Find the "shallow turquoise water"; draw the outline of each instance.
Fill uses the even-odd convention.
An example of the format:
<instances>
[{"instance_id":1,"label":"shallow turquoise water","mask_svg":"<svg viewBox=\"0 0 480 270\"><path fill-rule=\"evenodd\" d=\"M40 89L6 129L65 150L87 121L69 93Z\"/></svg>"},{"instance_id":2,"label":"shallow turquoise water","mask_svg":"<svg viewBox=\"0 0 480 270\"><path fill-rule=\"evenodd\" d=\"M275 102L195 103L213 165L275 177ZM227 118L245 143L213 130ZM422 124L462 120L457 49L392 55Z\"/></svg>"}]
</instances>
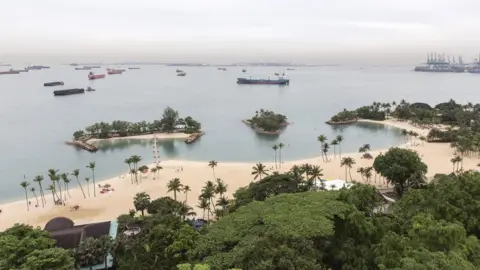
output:
<instances>
[{"instance_id":1,"label":"shallow turquoise water","mask_svg":"<svg viewBox=\"0 0 480 270\"><path fill-rule=\"evenodd\" d=\"M181 140L166 140L159 143L160 159L181 159L203 161L214 160L225 161L268 161L273 159L272 145L282 141L286 146L282 154L285 160L293 160L319 156L320 146L316 139L322 133L330 139L341 133L345 139L341 152L356 152L362 144L369 143L375 150L404 142L397 129L373 124L362 124L332 127L324 123L334 113L345 108L354 108L376 101L388 102L403 99L435 103L458 97L458 102L474 101L478 94L476 88L480 82L480 76L469 74L431 74L410 72L410 67L384 68L333 67L311 68L299 68L288 73L292 83L288 86L236 85L236 77L241 75L241 68L229 68L227 72L218 71L215 67L183 68L189 74L185 77L175 77L175 67L145 66L138 70L128 70L122 75L109 76L105 79L91 82L86 79L88 71L75 71L69 66L52 66L51 70L41 70L10 76L0 76L0 125L2 132L0 162L0 191L2 202L21 196L23 191L19 185L25 174L28 180L39 174L47 175L46 171L52 167L66 172L80 167L82 180L88 173L84 166L91 160L97 163L97 179L115 176L127 170L124 159L134 154L141 155L146 163L153 162L151 142L139 140L120 141L113 144L106 142L95 155L63 144L74 131L96 122L117 120L138 121L159 119L165 106L170 106L178 110L182 116L190 115L202 123L206 135L193 145L187 145ZM258 135L240 121L253 115L260 108L269 109L286 115L292 124L280 135L276 137ZM54 97L52 91L59 88L44 88L43 82L63 80L65 84L64 88L89 86L96 88L96 92L64 97ZM248 68L250 73L260 75L276 72L275 68Z\"/></svg>"}]
</instances>

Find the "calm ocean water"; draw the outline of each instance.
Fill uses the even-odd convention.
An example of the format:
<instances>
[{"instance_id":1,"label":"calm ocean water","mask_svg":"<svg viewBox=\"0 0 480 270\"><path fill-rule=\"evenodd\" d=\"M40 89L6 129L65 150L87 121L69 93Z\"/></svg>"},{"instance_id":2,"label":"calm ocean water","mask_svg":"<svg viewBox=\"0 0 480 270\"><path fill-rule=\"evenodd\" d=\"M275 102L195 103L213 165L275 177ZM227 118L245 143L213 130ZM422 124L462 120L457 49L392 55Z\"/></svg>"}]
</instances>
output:
<instances>
[{"instance_id":1,"label":"calm ocean water","mask_svg":"<svg viewBox=\"0 0 480 270\"><path fill-rule=\"evenodd\" d=\"M74 131L96 122L117 120L138 121L159 119L165 107L170 106L179 111L181 116L189 115L201 122L207 134L194 144L188 146L181 140L168 140L159 142L160 159L180 159L202 161L208 160L250 162L273 161L272 145L281 142L287 145L283 152L284 160L291 160L318 156L321 148L315 138L322 133L330 139L341 133L345 139L341 152L355 152L363 143L370 143L374 149L383 148L403 142L398 130L381 125L363 124L341 127L332 127L323 123L334 113L345 108L351 109L377 101L387 102L402 100L435 103L453 98L461 102L477 102L480 76L472 74L433 74L411 72L409 67L335 67L301 68L287 72L292 84L287 86L236 85L236 76L243 75L240 68L228 68L227 72L218 71L215 67L184 67L187 77L176 77L175 67L155 66L142 66L140 70L128 70L122 75L107 76L105 80L87 81L87 71L76 71L66 66L53 66L48 70L36 70L16 75L0 75L0 126L2 136L0 142L0 201L8 201L22 196L23 191L19 185L25 174L29 181L37 174L43 174L48 182L46 173L49 168L55 168L68 173L78 167L81 171L81 179L91 174L84 166L91 161L95 161L97 165L96 175L98 179L117 176L128 169L122 160L134 154L141 155L145 164L153 162L151 141L133 140L113 143L104 143L95 155L64 144L71 136ZM292 123L279 137L259 136L241 122L260 108L270 109L286 115ZM60 88L93 87L97 92L54 98L52 91L58 88L43 87L43 82L62 80L66 84ZM280 70L273 67L251 68L246 74L267 75ZM105 72L97 68L96 73Z\"/></svg>"}]
</instances>

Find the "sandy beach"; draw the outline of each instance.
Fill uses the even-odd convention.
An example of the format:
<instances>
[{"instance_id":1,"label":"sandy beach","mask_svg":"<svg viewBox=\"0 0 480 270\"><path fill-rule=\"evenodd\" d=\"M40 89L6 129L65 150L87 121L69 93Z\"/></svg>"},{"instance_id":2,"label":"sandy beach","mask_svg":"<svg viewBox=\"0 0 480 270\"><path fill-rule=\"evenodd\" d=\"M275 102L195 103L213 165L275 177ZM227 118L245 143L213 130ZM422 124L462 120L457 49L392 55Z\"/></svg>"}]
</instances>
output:
<instances>
[{"instance_id":1,"label":"sandy beach","mask_svg":"<svg viewBox=\"0 0 480 270\"><path fill-rule=\"evenodd\" d=\"M184 139L188 138L190 134L178 132L174 132L176 133L162 133L148 134L135 136L117 137L110 138L106 139L99 139L93 138L88 140L87 142L92 143L103 141L110 141L123 140L138 139L143 140L148 139L152 139L156 134L156 136L158 140L165 139Z\"/></svg>"},{"instance_id":2,"label":"sandy beach","mask_svg":"<svg viewBox=\"0 0 480 270\"><path fill-rule=\"evenodd\" d=\"M183 185L190 186L187 203L192 206L196 205L203 185L206 181L214 179L212 171L207 162L198 162L175 160L168 160L160 162L164 170L160 170L159 179L153 180L153 174L141 179L140 185L131 184L130 176L126 174L127 168L125 168L124 176L97 182L97 195L93 198L93 184L89 186L91 197L84 200L81 190L77 188L70 190L71 198L67 199L66 206L53 206L52 193L45 191L47 202L45 208L40 207L35 208L36 201L29 191L28 197L31 202L30 211L27 212L25 198L16 202L0 205L0 229L5 229L16 223L25 223L37 226L43 227L47 221L54 217L62 216L70 218L77 224L110 220L115 219L118 215L128 213L129 209L134 209L133 198L137 192L147 192L152 199L164 196L174 196L167 193L166 183L171 179L178 177ZM448 143L424 143L417 139L413 145L402 145L417 152L428 166L428 176L432 176L437 173L449 173L453 170L450 160L453 156L453 152ZM215 175L228 184L228 197L232 198L231 194L240 187L247 185L254 179L251 174L254 163L230 163L218 161L218 165L215 169ZM324 179L345 179L345 169L340 166L340 156L333 156L333 148L330 149L329 162L324 162L320 156L320 143L318 157L308 159L284 162L278 171L282 172L287 171L294 165L300 165L305 163L320 165L323 170ZM361 153L342 153L342 157L353 157L356 163L351 170L354 180L361 182L362 178L357 172L358 168L372 165L373 160L363 159ZM414 131L425 137L429 130L415 127L407 123L394 120L378 121L360 120L364 122L380 123L403 129ZM465 157L463 163L464 169L475 169L479 160ZM107 194L98 194L98 184L111 184L115 191ZM381 187L385 187L384 183L379 181L375 182L372 176L371 184ZM369 152L375 157L388 149ZM359 141L358 146L368 143L374 147L376 142ZM80 209L76 211L70 211L70 206L79 205ZM274 164L273 160L269 163L263 163L270 169ZM185 194L177 194L178 199L185 200ZM197 217L201 217L201 210L196 207ZM145 139L153 138L153 135L146 135ZM45 179L44 187L51 183ZM32 186L38 188L35 183L31 183ZM87 188L84 184L84 189L87 194Z\"/></svg>"}]
</instances>

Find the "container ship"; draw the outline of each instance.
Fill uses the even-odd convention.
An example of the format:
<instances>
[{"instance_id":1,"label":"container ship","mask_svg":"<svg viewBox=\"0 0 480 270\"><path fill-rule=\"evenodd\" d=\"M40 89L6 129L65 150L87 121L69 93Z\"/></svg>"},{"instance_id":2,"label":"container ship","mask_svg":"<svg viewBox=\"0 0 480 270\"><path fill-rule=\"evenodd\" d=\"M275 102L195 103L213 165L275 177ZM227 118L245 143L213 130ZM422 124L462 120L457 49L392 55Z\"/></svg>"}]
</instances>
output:
<instances>
[{"instance_id":1,"label":"container ship","mask_svg":"<svg viewBox=\"0 0 480 270\"><path fill-rule=\"evenodd\" d=\"M105 74L102 74L96 75L92 72L89 72L88 79L90 80L101 79L105 78Z\"/></svg>"},{"instance_id":2,"label":"container ship","mask_svg":"<svg viewBox=\"0 0 480 270\"><path fill-rule=\"evenodd\" d=\"M468 67L467 66L467 70L469 73L473 73L480 74L480 53L478 57L479 58L476 58L472 64Z\"/></svg>"},{"instance_id":3,"label":"container ship","mask_svg":"<svg viewBox=\"0 0 480 270\"><path fill-rule=\"evenodd\" d=\"M449 56L445 58L445 54L433 53L427 54L427 61L425 64L415 67L413 71L420 72L446 72L463 73L466 69L461 56L459 56L457 63L454 56L451 61Z\"/></svg>"},{"instance_id":4,"label":"container ship","mask_svg":"<svg viewBox=\"0 0 480 270\"><path fill-rule=\"evenodd\" d=\"M269 77L266 79L252 79L251 77L249 78L237 78L237 84L259 84L278 85L288 85L290 80L281 76L276 79L272 79Z\"/></svg>"},{"instance_id":5,"label":"container ship","mask_svg":"<svg viewBox=\"0 0 480 270\"><path fill-rule=\"evenodd\" d=\"M54 96L61 96L77 94L82 94L86 91L82 88L72 88L74 89L69 89L53 91Z\"/></svg>"}]
</instances>

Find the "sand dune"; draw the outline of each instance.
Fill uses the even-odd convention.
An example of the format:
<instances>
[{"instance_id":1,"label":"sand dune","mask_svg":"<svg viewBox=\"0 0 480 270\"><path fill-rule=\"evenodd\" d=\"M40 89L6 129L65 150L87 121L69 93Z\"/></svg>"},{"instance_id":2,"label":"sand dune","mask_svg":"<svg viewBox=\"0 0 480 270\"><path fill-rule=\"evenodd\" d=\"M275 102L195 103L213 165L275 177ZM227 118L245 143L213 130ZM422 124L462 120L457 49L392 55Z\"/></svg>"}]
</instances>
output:
<instances>
[{"instance_id":1,"label":"sand dune","mask_svg":"<svg viewBox=\"0 0 480 270\"><path fill-rule=\"evenodd\" d=\"M206 162L199 162L175 160L168 160L161 163L164 169L160 173L160 179L154 180L151 174L144 178L138 186L131 184L130 176L118 177L99 182L101 184L109 183L116 191L106 194L98 194L98 186L96 197L93 197L93 188L90 184L91 198L84 199L79 188L72 189L65 206L53 206L52 194L45 191L47 206L35 208L35 198L30 198L32 206L27 213L25 200L0 205L1 212L0 217L0 229L5 229L16 223L25 223L43 227L48 220L53 217L62 216L71 218L75 223L80 224L87 222L112 220L121 214L126 214L129 210L134 208L132 201L136 193L145 191L154 199L164 196L174 196L167 193L166 185L169 180L176 177L180 178L183 185L189 185L192 191L188 193L188 204L195 206L202 187L207 180L214 180L212 170ZM453 155L453 151L448 144L430 143L422 143L418 140L416 146L403 146L417 151L429 168L428 176L432 176L436 173L450 173L452 169L451 159ZM253 179L251 174L254 163L230 163L218 161L218 165L215 169L216 177L220 178L228 184L228 198L238 188L249 184ZM282 172L287 171L294 165L308 163L321 166L325 179L345 179L345 169L340 166L340 157L331 153L329 156L330 162L323 162L321 157L301 160L284 162L278 170ZM351 171L353 178L357 181L362 182L361 176L356 172L358 168L372 165L373 160L362 159L360 153L342 153L342 157L351 157L355 159L356 163ZM414 131L425 136L429 130L415 127L405 122L390 120L379 122L365 120L365 122L374 122ZM464 158L464 169L476 169L477 159ZM372 184L382 188L386 185L383 181L379 181L377 176L377 181L372 180ZM78 204L81 208L77 211L70 211L70 206ZM374 157L388 149L370 152ZM180 200L185 200L185 194L176 194ZM275 166L273 162L264 164L269 168ZM202 211L196 208L197 215L201 216ZM184 171L176 171L182 166ZM365 142L359 142L359 147Z\"/></svg>"}]
</instances>

